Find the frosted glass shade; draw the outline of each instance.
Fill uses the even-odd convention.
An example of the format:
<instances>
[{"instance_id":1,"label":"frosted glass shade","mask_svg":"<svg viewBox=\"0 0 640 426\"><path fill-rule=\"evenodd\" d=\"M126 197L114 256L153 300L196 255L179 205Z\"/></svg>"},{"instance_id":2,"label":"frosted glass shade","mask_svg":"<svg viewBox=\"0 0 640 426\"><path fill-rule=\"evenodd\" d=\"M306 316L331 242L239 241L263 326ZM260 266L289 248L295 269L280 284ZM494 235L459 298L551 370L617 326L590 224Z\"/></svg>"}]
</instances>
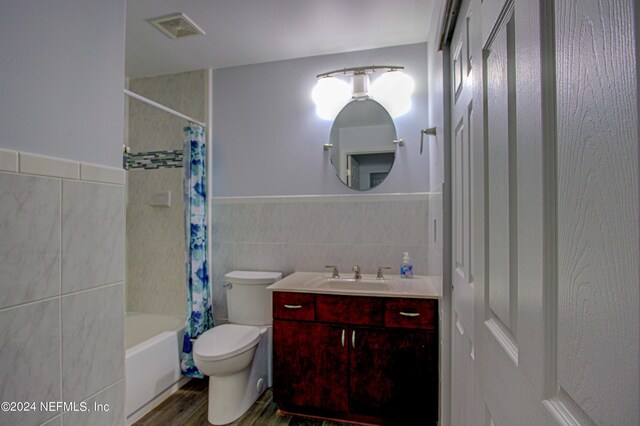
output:
<instances>
[{"instance_id":1,"label":"frosted glass shade","mask_svg":"<svg viewBox=\"0 0 640 426\"><path fill-rule=\"evenodd\" d=\"M408 112L411 108L411 95L415 87L415 83L411 77L401 71L390 71L385 73L372 83L370 89L370 96L384 106L389 112L392 117L398 117Z\"/></svg>"},{"instance_id":2,"label":"frosted glass shade","mask_svg":"<svg viewBox=\"0 0 640 426\"><path fill-rule=\"evenodd\" d=\"M351 98L351 88L349 84L342 80L332 77L326 77L318 80L317 84L312 91L312 98L316 106L316 111L319 116L326 120L333 120L344 106Z\"/></svg>"}]
</instances>

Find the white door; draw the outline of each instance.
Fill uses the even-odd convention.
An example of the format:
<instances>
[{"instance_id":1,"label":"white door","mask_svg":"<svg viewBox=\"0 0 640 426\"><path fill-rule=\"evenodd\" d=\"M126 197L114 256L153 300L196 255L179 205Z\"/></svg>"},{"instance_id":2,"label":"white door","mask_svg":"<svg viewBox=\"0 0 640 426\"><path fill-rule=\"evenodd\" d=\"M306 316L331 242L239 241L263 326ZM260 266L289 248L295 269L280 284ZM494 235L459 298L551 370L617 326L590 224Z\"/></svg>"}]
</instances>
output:
<instances>
[{"instance_id":1,"label":"white door","mask_svg":"<svg viewBox=\"0 0 640 426\"><path fill-rule=\"evenodd\" d=\"M634 31L634 0L565 0L470 0L468 7L464 1L451 44L452 89L452 266L453 270L452 425L638 425L640 421L639 280L638 113L636 49ZM466 301L470 293L476 298L472 309Z\"/></svg>"},{"instance_id":2,"label":"white door","mask_svg":"<svg viewBox=\"0 0 640 426\"><path fill-rule=\"evenodd\" d=\"M468 24L473 14L470 1L466 0L461 5L458 22L452 38L450 52L452 123L451 159L452 215L452 316L451 339L452 351L451 388L452 392L451 405L451 425L467 425L472 426L476 425L473 409L474 405L475 367L474 356L474 329L475 325L474 306L474 277L472 253L472 211L471 206L472 196L471 177L473 172L470 154L474 142L473 121L474 113L473 90L472 82L475 75L472 53L469 47L469 31Z\"/></svg>"}]
</instances>

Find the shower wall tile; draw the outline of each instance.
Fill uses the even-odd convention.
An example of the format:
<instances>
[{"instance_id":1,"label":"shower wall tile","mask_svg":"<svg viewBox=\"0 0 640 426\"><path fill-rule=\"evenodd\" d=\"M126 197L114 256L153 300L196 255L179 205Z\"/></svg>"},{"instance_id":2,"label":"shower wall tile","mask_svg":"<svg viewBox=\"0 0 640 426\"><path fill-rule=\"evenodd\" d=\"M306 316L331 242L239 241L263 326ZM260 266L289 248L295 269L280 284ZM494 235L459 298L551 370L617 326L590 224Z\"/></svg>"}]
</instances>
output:
<instances>
[{"instance_id":1,"label":"shower wall tile","mask_svg":"<svg viewBox=\"0 0 640 426\"><path fill-rule=\"evenodd\" d=\"M63 391L62 398L66 401L82 401L124 377L124 284L118 284L62 297L62 387Z\"/></svg>"},{"instance_id":2,"label":"shower wall tile","mask_svg":"<svg viewBox=\"0 0 640 426\"><path fill-rule=\"evenodd\" d=\"M145 246L136 251L136 249L128 248L128 273L131 281L127 282L127 307L129 311L184 316L186 304L186 289L185 284L186 276L184 263L185 259L185 246L183 238L174 241L160 240L145 240Z\"/></svg>"},{"instance_id":3,"label":"shower wall tile","mask_svg":"<svg viewBox=\"0 0 640 426\"><path fill-rule=\"evenodd\" d=\"M125 236L124 194L122 186L116 186L63 180L62 197L62 286L63 294L118 282L124 281L124 252Z\"/></svg>"},{"instance_id":4,"label":"shower wall tile","mask_svg":"<svg viewBox=\"0 0 640 426\"><path fill-rule=\"evenodd\" d=\"M156 170L132 170L128 172L127 200L127 228L126 232L127 258L127 309L131 311L185 316L185 279L183 169L160 169ZM129 80L130 90L204 122L206 70ZM138 101L130 100L128 118L129 122L128 135L132 152L139 152L182 149L183 131L186 121ZM153 193L171 191L171 207L154 207L149 205Z\"/></svg>"},{"instance_id":5,"label":"shower wall tile","mask_svg":"<svg viewBox=\"0 0 640 426\"><path fill-rule=\"evenodd\" d=\"M127 218L127 309L130 311L184 316L185 312L185 253L184 230L184 202L182 194L182 179L183 171L178 169L129 171ZM171 191L171 207L159 207L150 205L151 198L155 192Z\"/></svg>"},{"instance_id":6,"label":"shower wall tile","mask_svg":"<svg viewBox=\"0 0 640 426\"><path fill-rule=\"evenodd\" d=\"M188 72L144 78L130 79L130 90L192 117L199 120L204 120L204 97L205 71L194 71ZM157 114L158 110L147 105L141 102L133 102L130 106L130 115Z\"/></svg>"},{"instance_id":7,"label":"shower wall tile","mask_svg":"<svg viewBox=\"0 0 640 426\"><path fill-rule=\"evenodd\" d=\"M0 308L2 308L58 295L60 291L60 184L60 180L6 173L0 173L0 258Z\"/></svg>"},{"instance_id":8,"label":"shower wall tile","mask_svg":"<svg viewBox=\"0 0 640 426\"><path fill-rule=\"evenodd\" d=\"M63 415L65 426L84 426L88 425L95 426L112 426L125 424L125 405L123 396L125 392L125 380L120 381L95 395L85 400L91 412L68 412ZM95 406L102 407L108 406L108 411L94 411Z\"/></svg>"},{"instance_id":9,"label":"shower wall tile","mask_svg":"<svg viewBox=\"0 0 640 426\"><path fill-rule=\"evenodd\" d=\"M0 391L3 401L58 401L62 398L60 392L60 363L61 357L60 334L60 299L54 299L0 311L0 363L3 367L0 371ZM37 425L55 416L56 413L41 411L24 413L0 412L0 425Z\"/></svg>"}]
</instances>

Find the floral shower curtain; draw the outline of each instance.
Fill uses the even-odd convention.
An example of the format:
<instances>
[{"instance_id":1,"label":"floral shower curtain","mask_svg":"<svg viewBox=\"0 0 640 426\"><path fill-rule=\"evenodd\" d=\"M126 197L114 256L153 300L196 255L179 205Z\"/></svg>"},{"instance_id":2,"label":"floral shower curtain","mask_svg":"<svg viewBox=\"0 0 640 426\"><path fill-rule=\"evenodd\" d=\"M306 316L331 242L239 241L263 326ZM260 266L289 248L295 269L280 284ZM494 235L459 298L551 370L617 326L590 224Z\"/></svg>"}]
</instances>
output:
<instances>
[{"instance_id":1,"label":"floral shower curtain","mask_svg":"<svg viewBox=\"0 0 640 426\"><path fill-rule=\"evenodd\" d=\"M196 368L193 361L192 344L195 339L213 326L213 322L210 297L207 258L206 176L206 161L205 130L202 126L193 125L184 128L183 162L184 168L184 188L186 256L187 300L187 313L181 359L181 367L183 375L191 377L204 377Z\"/></svg>"}]
</instances>

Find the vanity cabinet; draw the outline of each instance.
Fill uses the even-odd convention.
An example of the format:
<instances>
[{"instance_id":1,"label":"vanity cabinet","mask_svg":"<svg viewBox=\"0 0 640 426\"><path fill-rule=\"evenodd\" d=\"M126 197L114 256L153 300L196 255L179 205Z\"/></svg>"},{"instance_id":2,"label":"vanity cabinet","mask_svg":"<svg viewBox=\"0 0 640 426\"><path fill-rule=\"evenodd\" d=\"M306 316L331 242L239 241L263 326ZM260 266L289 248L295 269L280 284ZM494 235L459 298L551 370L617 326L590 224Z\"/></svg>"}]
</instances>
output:
<instances>
[{"instance_id":1,"label":"vanity cabinet","mask_svg":"<svg viewBox=\"0 0 640 426\"><path fill-rule=\"evenodd\" d=\"M438 411L438 343L437 301L432 299L410 299L382 297L345 296L275 292L273 296L274 316L274 365L274 399L282 412L378 424L436 424Z\"/></svg>"}]
</instances>

